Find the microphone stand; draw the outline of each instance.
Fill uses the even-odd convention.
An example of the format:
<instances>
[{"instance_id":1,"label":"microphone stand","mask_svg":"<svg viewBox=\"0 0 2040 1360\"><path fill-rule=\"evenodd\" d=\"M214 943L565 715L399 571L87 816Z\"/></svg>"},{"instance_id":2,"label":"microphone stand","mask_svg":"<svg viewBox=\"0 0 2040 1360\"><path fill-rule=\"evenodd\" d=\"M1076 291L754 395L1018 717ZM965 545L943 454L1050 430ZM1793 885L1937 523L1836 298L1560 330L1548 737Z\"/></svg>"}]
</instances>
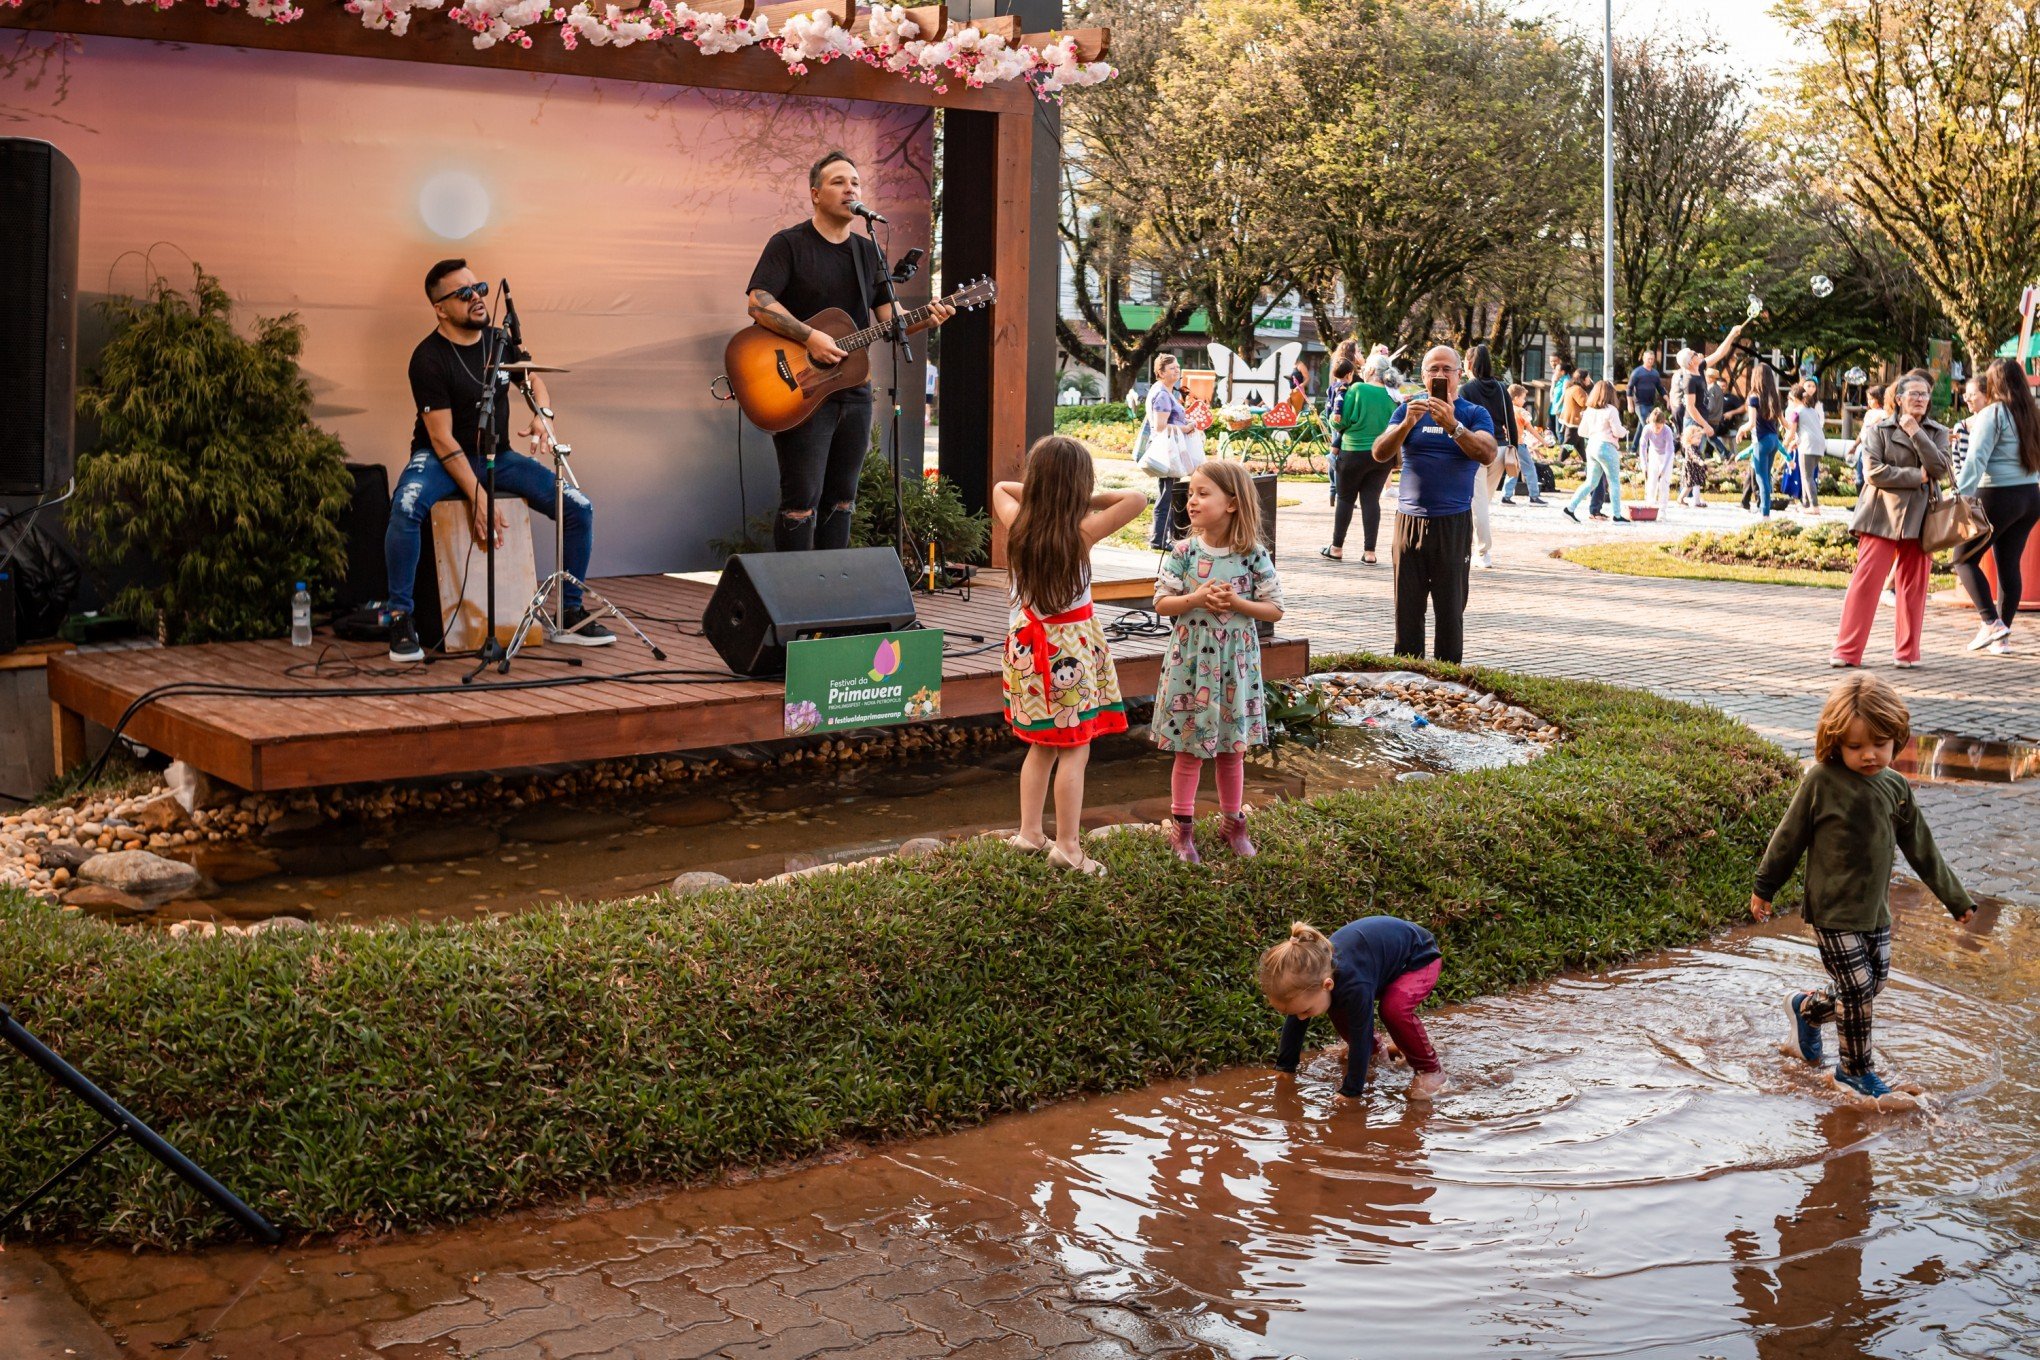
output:
<instances>
[{"instance_id":1,"label":"microphone stand","mask_svg":"<svg viewBox=\"0 0 2040 1360\"><path fill-rule=\"evenodd\" d=\"M904 514L900 438L901 412L898 383L902 364L912 364L914 359L903 314L894 286L893 270L886 262L886 250L880 249L880 278L884 301L891 308L892 320L887 329L892 352L892 363L888 379L888 395L891 405L891 465L895 511L893 540L897 555L912 580L919 572L905 567L909 559ZM876 247L878 224L867 217L867 225Z\"/></svg>"}]
</instances>

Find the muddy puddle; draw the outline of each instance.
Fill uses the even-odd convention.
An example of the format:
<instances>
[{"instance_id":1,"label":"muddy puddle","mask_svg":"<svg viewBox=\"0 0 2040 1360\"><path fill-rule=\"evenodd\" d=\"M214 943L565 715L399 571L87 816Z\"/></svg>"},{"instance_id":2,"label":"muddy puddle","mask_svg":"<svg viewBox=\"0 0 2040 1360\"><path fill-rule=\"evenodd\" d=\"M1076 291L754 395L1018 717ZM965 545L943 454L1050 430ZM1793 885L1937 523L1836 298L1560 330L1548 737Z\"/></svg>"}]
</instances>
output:
<instances>
[{"instance_id":1,"label":"muddy puddle","mask_svg":"<svg viewBox=\"0 0 2040 1360\"><path fill-rule=\"evenodd\" d=\"M285 872L228 883L205 905L224 919L251 920L285 914L338 923L400 916L449 919L520 910L549 901L610 899L663 888L682 872L709 871L745 883L827 862L863 859L919 837L958 838L1016 824L1019 748L1015 742L955 756L756 775L690 788L659 802L554 803L510 817L418 817L398 826L327 824L250 855L239 849L201 851L194 862L217 879L241 877L242 866ZM1421 722L1407 709L1384 699L1349 721L1255 753L1246 764L1249 805L1527 760L1534 747L1494 732L1463 732ZM1097 742L1087 774L1086 825L1160 820L1168 816L1169 757L1138 732ZM1208 777L1203 811L1217 810Z\"/></svg>"},{"instance_id":2,"label":"muddy puddle","mask_svg":"<svg viewBox=\"0 0 2040 1360\"><path fill-rule=\"evenodd\" d=\"M797 1352L829 1337L845 1353L1038 1355L1089 1336L1096 1355L1700 1357L2016 1356L2040 1354L2040 1006L2040 913L1988 906L1966 931L1909 891L1899 901L1894 981L1879 1003L1880 1066L1930 1087L1928 1112L1887 1116L1846 1108L1776 1053L1786 992L1820 976L1804 927L1792 921L1426 1016L1455 1085L1431 1109L1404 1101L1405 1073L1387 1072L1361 1107L1334 1107L1337 1054L1319 1053L1298 1083L1255 1069L1081 1101L740 1186L676 1193L572 1216L534 1215L347 1249L225 1250L180 1257L72 1250L55 1255L74 1292L141 1357L175 1353L232 1360L495 1354L657 1356Z\"/></svg>"},{"instance_id":3,"label":"muddy puddle","mask_svg":"<svg viewBox=\"0 0 2040 1360\"><path fill-rule=\"evenodd\" d=\"M1895 767L1912 779L1994 783L2009 783L2040 779L2040 745L1982 740L1950 734L1920 733L1896 756Z\"/></svg>"}]
</instances>

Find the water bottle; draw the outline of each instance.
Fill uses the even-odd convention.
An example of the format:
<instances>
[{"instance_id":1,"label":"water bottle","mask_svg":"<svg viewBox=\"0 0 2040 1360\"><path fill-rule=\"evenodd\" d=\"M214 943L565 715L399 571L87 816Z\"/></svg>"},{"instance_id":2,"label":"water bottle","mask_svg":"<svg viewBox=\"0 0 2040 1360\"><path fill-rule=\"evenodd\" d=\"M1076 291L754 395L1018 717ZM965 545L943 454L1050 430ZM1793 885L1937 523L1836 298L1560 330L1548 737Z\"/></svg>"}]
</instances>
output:
<instances>
[{"instance_id":1,"label":"water bottle","mask_svg":"<svg viewBox=\"0 0 2040 1360\"><path fill-rule=\"evenodd\" d=\"M301 581L296 583L292 603L292 620L291 641L293 646L308 647L312 641L311 602L305 583Z\"/></svg>"}]
</instances>

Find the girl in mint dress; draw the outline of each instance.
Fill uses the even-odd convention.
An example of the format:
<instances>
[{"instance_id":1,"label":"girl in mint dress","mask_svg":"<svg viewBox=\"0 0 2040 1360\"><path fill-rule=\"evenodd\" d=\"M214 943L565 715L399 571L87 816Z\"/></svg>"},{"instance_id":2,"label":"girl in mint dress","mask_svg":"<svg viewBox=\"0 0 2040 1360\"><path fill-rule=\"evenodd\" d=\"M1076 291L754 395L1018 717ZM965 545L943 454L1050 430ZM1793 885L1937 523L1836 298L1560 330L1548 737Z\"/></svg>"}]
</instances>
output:
<instances>
[{"instance_id":1,"label":"girl in mint dress","mask_svg":"<svg viewBox=\"0 0 2040 1360\"><path fill-rule=\"evenodd\" d=\"M1240 464L1218 460L1202 465L1187 481L1190 535L1166 553L1157 579L1155 609L1177 622L1162 668L1150 730L1159 747L1177 752L1171 783L1171 843L1180 859L1200 863L1191 828L1203 761L1213 760L1226 841L1237 855L1254 855L1243 816L1244 752L1267 741L1258 622L1279 620L1283 612L1281 589L1270 555L1258 540L1258 503L1248 474Z\"/></svg>"}]
</instances>

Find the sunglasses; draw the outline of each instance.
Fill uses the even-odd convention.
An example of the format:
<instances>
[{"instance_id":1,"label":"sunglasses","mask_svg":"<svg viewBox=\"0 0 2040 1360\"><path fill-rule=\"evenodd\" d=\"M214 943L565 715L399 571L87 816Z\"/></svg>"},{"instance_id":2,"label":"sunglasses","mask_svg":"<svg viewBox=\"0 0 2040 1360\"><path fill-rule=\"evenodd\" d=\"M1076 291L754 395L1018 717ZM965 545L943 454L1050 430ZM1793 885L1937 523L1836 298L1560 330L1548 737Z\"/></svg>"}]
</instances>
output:
<instances>
[{"instance_id":1,"label":"sunglasses","mask_svg":"<svg viewBox=\"0 0 2040 1360\"><path fill-rule=\"evenodd\" d=\"M454 289L436 299L432 299L433 304L437 305L450 299L457 298L465 302L470 302L488 296L489 286L486 281L479 281L473 284Z\"/></svg>"}]
</instances>

